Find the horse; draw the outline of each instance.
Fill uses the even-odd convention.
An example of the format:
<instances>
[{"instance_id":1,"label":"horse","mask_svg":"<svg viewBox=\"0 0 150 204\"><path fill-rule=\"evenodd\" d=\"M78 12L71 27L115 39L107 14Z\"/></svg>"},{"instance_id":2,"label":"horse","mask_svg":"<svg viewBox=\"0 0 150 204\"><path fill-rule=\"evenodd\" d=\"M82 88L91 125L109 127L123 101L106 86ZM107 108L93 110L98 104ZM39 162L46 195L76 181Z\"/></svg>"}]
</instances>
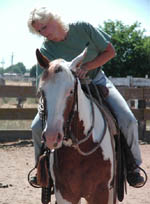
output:
<instances>
[{"instance_id":1,"label":"horse","mask_svg":"<svg viewBox=\"0 0 150 204\"><path fill-rule=\"evenodd\" d=\"M98 105L89 98L82 89L80 81L74 72L80 67L87 52L87 47L79 55L69 62L62 59L56 59L51 61L47 58L37 49L36 54L38 62L43 69L43 73L40 80L39 87L40 92L44 95L46 110L46 124L42 134L47 148L51 150L50 159L50 173L52 177L54 185L54 190L57 204L79 204L83 198L87 204L116 204L117 202L115 178L116 172L116 164L114 146L114 139L111 134L108 122L104 116L103 111L99 109Z\"/></svg>"}]
</instances>

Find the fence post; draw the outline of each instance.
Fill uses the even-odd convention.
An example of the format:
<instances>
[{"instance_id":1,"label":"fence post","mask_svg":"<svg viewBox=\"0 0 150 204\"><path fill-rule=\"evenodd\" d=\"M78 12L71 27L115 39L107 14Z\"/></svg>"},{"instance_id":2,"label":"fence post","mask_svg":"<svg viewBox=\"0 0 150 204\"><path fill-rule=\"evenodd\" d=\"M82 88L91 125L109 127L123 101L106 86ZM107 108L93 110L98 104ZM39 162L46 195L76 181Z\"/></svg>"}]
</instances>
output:
<instances>
[{"instance_id":1,"label":"fence post","mask_svg":"<svg viewBox=\"0 0 150 204\"><path fill-rule=\"evenodd\" d=\"M144 118L142 119L144 120L138 121L139 138L139 139L144 140L145 140L146 125L146 122ZM146 107L146 101L144 100L138 100L138 109L142 109L143 111L143 117L144 115L144 110Z\"/></svg>"}]
</instances>

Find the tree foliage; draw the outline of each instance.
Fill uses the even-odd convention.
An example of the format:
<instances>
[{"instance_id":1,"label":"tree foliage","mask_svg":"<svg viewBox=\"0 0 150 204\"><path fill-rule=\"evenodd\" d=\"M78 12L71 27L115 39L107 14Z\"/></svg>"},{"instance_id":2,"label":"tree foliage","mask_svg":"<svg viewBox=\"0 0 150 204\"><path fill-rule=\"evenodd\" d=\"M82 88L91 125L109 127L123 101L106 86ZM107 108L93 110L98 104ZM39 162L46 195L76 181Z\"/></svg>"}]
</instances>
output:
<instances>
[{"instance_id":1,"label":"tree foliage","mask_svg":"<svg viewBox=\"0 0 150 204\"><path fill-rule=\"evenodd\" d=\"M0 74L3 74L4 72L4 68L2 67L0 67Z\"/></svg>"},{"instance_id":2,"label":"tree foliage","mask_svg":"<svg viewBox=\"0 0 150 204\"><path fill-rule=\"evenodd\" d=\"M144 36L144 30L140 30L140 24L137 22L130 26L129 25L125 25L120 21L112 22L114 21L109 20L108 22L104 22L104 26L98 26L102 29L112 37L111 41L116 51L117 56L106 64L104 66L105 73L109 76L120 77L124 77L130 75L134 77L145 77L145 75L149 75L150 77L150 54L149 56L150 50L150 37L148 37Z\"/></svg>"},{"instance_id":3,"label":"tree foliage","mask_svg":"<svg viewBox=\"0 0 150 204\"><path fill-rule=\"evenodd\" d=\"M32 68L30 70L30 77L34 77L35 79L36 75L36 65L32 66Z\"/></svg>"},{"instance_id":4,"label":"tree foliage","mask_svg":"<svg viewBox=\"0 0 150 204\"><path fill-rule=\"evenodd\" d=\"M20 62L16 64L8 67L8 68L5 69L5 73L11 73L24 74L26 72L26 68L23 63Z\"/></svg>"}]
</instances>

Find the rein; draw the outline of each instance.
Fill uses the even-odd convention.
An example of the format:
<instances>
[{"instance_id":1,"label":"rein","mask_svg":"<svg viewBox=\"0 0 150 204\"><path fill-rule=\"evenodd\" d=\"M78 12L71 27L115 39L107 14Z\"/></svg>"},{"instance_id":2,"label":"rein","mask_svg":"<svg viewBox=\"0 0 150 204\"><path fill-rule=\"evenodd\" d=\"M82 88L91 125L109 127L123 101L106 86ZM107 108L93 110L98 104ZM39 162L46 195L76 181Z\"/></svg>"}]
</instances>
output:
<instances>
[{"instance_id":1,"label":"rein","mask_svg":"<svg viewBox=\"0 0 150 204\"><path fill-rule=\"evenodd\" d=\"M94 101L89 87L85 79L86 89L87 87L90 102L92 111L92 123L90 128L87 133L86 137L82 138L84 139L78 140L79 139L75 138L73 134L71 134L71 123L74 117L75 113L75 104L77 107L77 113L79 112L78 109L78 79L74 72L72 72L75 78L74 93L74 99L71 111L70 110L69 116L67 120L65 125L64 126L64 131L65 137L64 135L65 140L66 140L70 139L67 137L70 136L73 144L72 145L81 155L86 156L87 156L95 152L99 147L103 139L106 132L106 121L104 118L104 129L103 134L101 139L95 147L91 150L87 152L83 152L80 148L79 145L83 143L88 140L91 135L91 133L94 127L95 117L94 106L93 101Z\"/></svg>"},{"instance_id":2,"label":"rein","mask_svg":"<svg viewBox=\"0 0 150 204\"><path fill-rule=\"evenodd\" d=\"M46 104L46 99L43 91L39 91L41 92L41 96L39 100L39 104L38 108L39 116L42 122L42 132L44 129L44 127L47 115ZM44 137L43 139L45 139Z\"/></svg>"}]
</instances>

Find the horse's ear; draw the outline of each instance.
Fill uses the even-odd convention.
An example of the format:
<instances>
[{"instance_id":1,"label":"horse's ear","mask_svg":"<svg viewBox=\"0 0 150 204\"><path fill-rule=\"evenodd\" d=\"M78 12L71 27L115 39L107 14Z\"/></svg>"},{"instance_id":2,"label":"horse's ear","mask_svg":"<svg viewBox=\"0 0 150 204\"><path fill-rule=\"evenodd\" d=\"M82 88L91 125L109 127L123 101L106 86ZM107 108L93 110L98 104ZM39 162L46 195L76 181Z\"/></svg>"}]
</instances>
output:
<instances>
[{"instance_id":1,"label":"horse's ear","mask_svg":"<svg viewBox=\"0 0 150 204\"><path fill-rule=\"evenodd\" d=\"M48 58L43 55L39 50L40 49L36 49L36 56L39 64L42 68L47 69L48 69L50 61L49 62Z\"/></svg>"},{"instance_id":2,"label":"horse's ear","mask_svg":"<svg viewBox=\"0 0 150 204\"><path fill-rule=\"evenodd\" d=\"M77 68L80 67L83 62L84 59L86 55L88 50L88 46L86 46L86 47L81 54L80 54L75 58L71 61L71 65L70 68L75 71L76 71Z\"/></svg>"}]
</instances>

